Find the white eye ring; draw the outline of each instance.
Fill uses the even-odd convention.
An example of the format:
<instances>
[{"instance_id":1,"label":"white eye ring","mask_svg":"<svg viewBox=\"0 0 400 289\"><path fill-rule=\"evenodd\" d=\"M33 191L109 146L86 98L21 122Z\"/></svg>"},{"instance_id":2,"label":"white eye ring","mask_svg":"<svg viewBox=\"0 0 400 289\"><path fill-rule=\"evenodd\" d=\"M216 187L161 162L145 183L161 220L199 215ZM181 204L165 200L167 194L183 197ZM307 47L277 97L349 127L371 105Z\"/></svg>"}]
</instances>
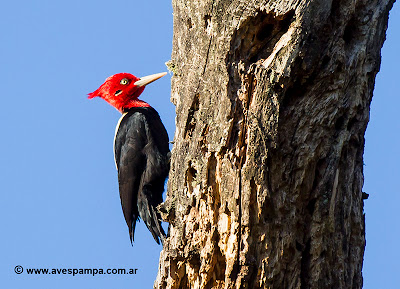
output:
<instances>
[{"instance_id":1,"label":"white eye ring","mask_svg":"<svg viewBox=\"0 0 400 289\"><path fill-rule=\"evenodd\" d=\"M120 84L125 85L129 83L129 80L127 78L123 78L120 82Z\"/></svg>"}]
</instances>

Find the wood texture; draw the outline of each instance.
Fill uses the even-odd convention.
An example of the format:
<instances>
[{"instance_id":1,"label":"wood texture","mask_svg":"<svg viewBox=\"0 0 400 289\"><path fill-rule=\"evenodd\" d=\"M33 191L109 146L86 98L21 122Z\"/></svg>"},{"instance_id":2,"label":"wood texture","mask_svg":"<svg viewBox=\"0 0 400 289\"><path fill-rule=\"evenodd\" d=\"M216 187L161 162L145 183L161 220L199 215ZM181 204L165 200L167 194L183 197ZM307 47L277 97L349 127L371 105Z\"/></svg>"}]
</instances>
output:
<instances>
[{"instance_id":1,"label":"wood texture","mask_svg":"<svg viewBox=\"0 0 400 289\"><path fill-rule=\"evenodd\" d=\"M176 130L166 202L160 209L164 219L170 223L169 237L160 256L160 266L154 288L362 288L362 265L365 242L365 231L362 194L364 134L368 120L375 77L380 65L380 50L384 42L389 10L395 0L297 1L293 0L281 1L208 0L196 1L173 0L174 18L173 54L169 66L174 73L172 80L172 101L176 106Z\"/></svg>"}]
</instances>

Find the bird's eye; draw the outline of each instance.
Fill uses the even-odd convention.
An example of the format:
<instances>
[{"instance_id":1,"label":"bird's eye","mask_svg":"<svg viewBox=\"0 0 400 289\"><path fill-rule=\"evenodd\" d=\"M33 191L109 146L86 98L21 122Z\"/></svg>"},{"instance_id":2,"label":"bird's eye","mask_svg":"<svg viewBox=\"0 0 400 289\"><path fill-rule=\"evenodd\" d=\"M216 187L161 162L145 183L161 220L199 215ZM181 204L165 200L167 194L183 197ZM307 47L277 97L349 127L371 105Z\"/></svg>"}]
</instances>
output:
<instances>
[{"instance_id":1,"label":"bird's eye","mask_svg":"<svg viewBox=\"0 0 400 289\"><path fill-rule=\"evenodd\" d=\"M125 85L129 83L129 80L127 78L123 78L120 82L120 84Z\"/></svg>"}]
</instances>

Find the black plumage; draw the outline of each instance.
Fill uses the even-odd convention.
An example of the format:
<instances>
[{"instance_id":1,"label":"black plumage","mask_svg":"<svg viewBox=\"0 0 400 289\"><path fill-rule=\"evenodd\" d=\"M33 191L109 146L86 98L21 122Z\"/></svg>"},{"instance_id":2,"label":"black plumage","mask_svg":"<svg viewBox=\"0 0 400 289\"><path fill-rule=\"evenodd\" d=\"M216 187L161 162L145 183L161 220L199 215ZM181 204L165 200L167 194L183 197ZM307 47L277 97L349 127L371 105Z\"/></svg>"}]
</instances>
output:
<instances>
[{"instance_id":1,"label":"black plumage","mask_svg":"<svg viewBox=\"0 0 400 289\"><path fill-rule=\"evenodd\" d=\"M139 217L143 220L158 244L160 238L162 242L165 236L165 232L161 226L160 217L156 208L162 201L162 195L164 188L165 181L168 175L169 169L169 155L170 155L167 132L157 112L151 107L137 107L128 109L121 118L117 127L114 144L115 161L117 165L120 196L124 216L129 229L130 239L133 244L134 238L135 224Z\"/></svg>"}]
</instances>

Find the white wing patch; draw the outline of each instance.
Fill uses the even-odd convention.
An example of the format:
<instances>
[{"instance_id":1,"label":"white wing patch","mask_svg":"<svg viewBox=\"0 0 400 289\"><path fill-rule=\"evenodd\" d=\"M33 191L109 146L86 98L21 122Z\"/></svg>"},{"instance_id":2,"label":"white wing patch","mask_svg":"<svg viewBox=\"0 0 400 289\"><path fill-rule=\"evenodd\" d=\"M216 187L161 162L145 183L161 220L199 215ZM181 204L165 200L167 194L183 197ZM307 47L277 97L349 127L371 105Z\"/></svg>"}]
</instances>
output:
<instances>
[{"instance_id":1,"label":"white wing patch","mask_svg":"<svg viewBox=\"0 0 400 289\"><path fill-rule=\"evenodd\" d=\"M113 145L114 159L115 164L117 171L118 169L117 163L116 161L115 150L115 146L116 136L118 132L119 127L123 119L127 114L129 112L125 112L125 114L124 112L118 121L117 125L116 126L115 132Z\"/></svg>"}]
</instances>

